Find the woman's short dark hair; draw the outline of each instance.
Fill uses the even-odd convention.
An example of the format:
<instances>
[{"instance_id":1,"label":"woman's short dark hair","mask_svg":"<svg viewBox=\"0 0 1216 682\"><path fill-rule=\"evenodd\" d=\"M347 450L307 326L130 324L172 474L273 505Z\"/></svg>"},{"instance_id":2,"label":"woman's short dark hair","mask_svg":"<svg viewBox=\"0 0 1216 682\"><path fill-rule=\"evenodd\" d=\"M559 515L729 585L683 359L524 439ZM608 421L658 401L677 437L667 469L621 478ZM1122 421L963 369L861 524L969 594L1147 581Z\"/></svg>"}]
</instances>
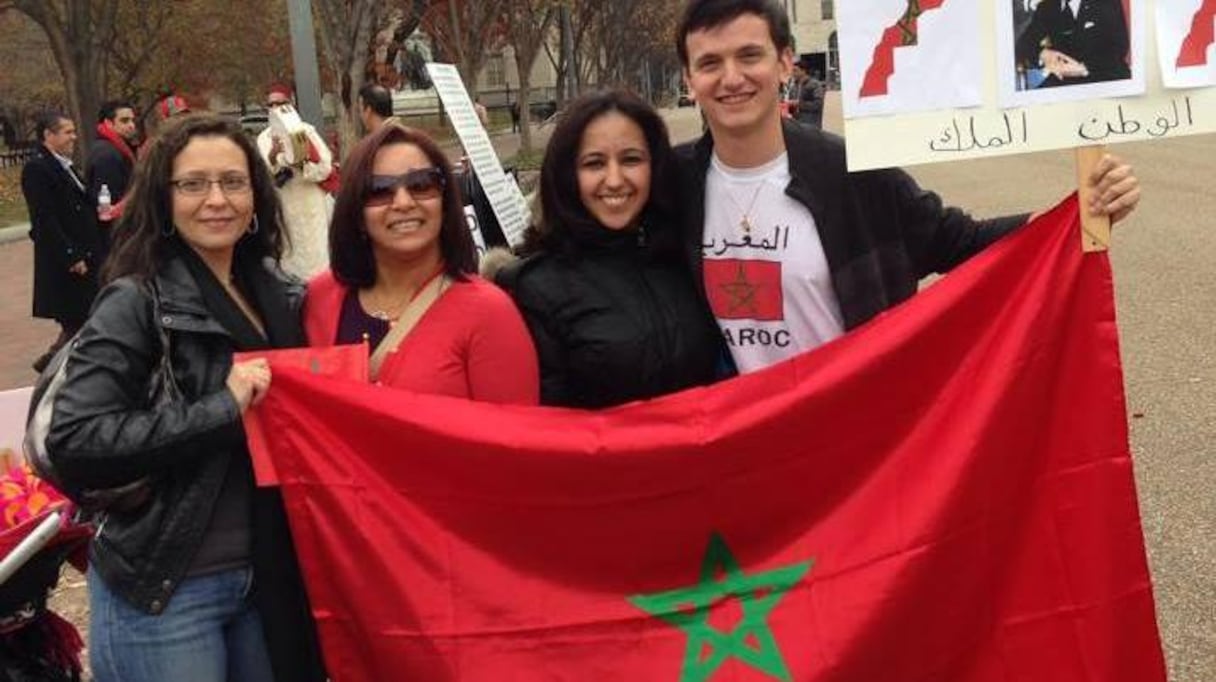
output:
<instances>
[{"instance_id":1,"label":"woman's short dark hair","mask_svg":"<svg viewBox=\"0 0 1216 682\"><path fill-rule=\"evenodd\" d=\"M745 14L753 14L765 20L773 43L779 53L793 45L789 18L784 8L775 0L688 0L676 33L676 47L681 63L685 69L689 68L689 55L687 49L687 35L693 32L720 27Z\"/></svg>"},{"instance_id":2,"label":"woman's short dark hair","mask_svg":"<svg viewBox=\"0 0 1216 682\"><path fill-rule=\"evenodd\" d=\"M457 280L464 280L467 275L476 271L475 247L465 218L460 192L445 155L430 137L420 131L394 123L388 123L367 136L353 148L342 169L341 188L337 195L329 236L330 264L333 275L340 284L352 288L372 287L376 279L376 265L364 218L364 205L373 172L374 160L380 149L393 144L410 144L420 149L434 167L440 170L444 183L439 241L440 252L447 274Z\"/></svg>"},{"instance_id":3,"label":"woman's short dark hair","mask_svg":"<svg viewBox=\"0 0 1216 682\"><path fill-rule=\"evenodd\" d=\"M136 166L132 186L125 199L123 216L114 231L112 250L101 275L106 283L130 274L145 280L153 277L170 255L171 240L179 239L173 225L172 191L173 162L192 139L202 137L218 137L230 140L242 150L248 165L254 199L254 213L258 229L243 236L235 246L235 259L245 262L270 258L278 262L288 237L283 229L280 205L272 177L259 152L238 124L216 115L200 113L180 116L166 121L146 156Z\"/></svg>"},{"instance_id":4,"label":"woman's short dark hair","mask_svg":"<svg viewBox=\"0 0 1216 682\"><path fill-rule=\"evenodd\" d=\"M542 215L540 223L530 228L525 250L568 250L575 247L571 232L603 229L582 202L578 181L578 155L585 129L595 120L608 113L620 113L638 125L647 143L651 166L649 199L641 214L649 240L661 247L670 246L680 229L680 191L675 160L665 124L654 108L629 91L609 90L585 95L572 101L562 113L547 146L541 170L541 193Z\"/></svg>"}]
</instances>

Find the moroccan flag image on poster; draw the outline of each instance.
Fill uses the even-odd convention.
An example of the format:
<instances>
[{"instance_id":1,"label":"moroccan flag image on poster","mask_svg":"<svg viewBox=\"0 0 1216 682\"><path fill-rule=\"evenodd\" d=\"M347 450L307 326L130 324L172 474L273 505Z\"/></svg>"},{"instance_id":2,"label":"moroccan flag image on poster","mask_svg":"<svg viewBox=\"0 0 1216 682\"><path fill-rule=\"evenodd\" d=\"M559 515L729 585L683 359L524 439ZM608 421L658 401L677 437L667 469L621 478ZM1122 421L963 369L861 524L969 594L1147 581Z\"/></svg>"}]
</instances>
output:
<instances>
[{"instance_id":1,"label":"moroccan flag image on poster","mask_svg":"<svg viewBox=\"0 0 1216 682\"><path fill-rule=\"evenodd\" d=\"M841 105L846 119L953 108L975 107L983 104L984 62L986 50L981 34L984 25L979 8L987 4L973 0L850 0L835 3L841 83Z\"/></svg>"},{"instance_id":2,"label":"moroccan flag image on poster","mask_svg":"<svg viewBox=\"0 0 1216 682\"><path fill-rule=\"evenodd\" d=\"M1176 65L1180 68L1207 64L1207 54L1216 36L1216 0L1203 0L1203 4L1197 9L1192 19L1189 31L1183 41L1176 60Z\"/></svg>"},{"instance_id":3,"label":"moroccan flag image on poster","mask_svg":"<svg viewBox=\"0 0 1216 682\"><path fill-rule=\"evenodd\" d=\"M917 46L918 42L918 19L922 13L940 7L945 0L908 0L907 7L897 22L883 32L881 41L874 49L872 60L866 70L859 97L870 97L888 94L888 80L895 70L895 50L901 47Z\"/></svg>"},{"instance_id":4,"label":"moroccan flag image on poster","mask_svg":"<svg viewBox=\"0 0 1216 682\"><path fill-rule=\"evenodd\" d=\"M625 681L629 682L1163 682L1165 678L1130 455L1110 266L1106 253L1081 254L1075 196L964 264L915 297L815 352L715 385L598 412L478 403L413 393L274 364L274 384L256 411L267 435L252 453L277 473L330 675L337 682Z\"/></svg>"},{"instance_id":5,"label":"moroccan flag image on poster","mask_svg":"<svg viewBox=\"0 0 1216 682\"><path fill-rule=\"evenodd\" d=\"M706 292L714 315L720 319L746 319L766 321L779 321L784 319L784 302L781 278L782 263L774 261L734 259L704 259L703 267Z\"/></svg>"}]
</instances>

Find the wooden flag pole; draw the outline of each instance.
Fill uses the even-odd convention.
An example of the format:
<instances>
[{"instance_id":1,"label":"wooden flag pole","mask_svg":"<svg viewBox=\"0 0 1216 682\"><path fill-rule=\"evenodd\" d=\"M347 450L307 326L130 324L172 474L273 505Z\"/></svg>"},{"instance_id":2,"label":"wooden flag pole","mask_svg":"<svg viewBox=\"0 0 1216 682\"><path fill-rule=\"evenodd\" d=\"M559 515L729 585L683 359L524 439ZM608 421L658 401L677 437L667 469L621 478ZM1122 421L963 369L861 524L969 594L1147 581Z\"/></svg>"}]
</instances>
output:
<instances>
[{"instance_id":1,"label":"wooden flag pole","mask_svg":"<svg viewBox=\"0 0 1216 682\"><path fill-rule=\"evenodd\" d=\"M1088 208L1094 191L1089 182L1089 178L1098 163L1106 152L1105 145L1079 147L1075 149L1076 158L1077 180L1080 209L1082 250L1087 253L1105 251L1109 249L1111 234L1111 221L1108 215L1091 214Z\"/></svg>"}]
</instances>

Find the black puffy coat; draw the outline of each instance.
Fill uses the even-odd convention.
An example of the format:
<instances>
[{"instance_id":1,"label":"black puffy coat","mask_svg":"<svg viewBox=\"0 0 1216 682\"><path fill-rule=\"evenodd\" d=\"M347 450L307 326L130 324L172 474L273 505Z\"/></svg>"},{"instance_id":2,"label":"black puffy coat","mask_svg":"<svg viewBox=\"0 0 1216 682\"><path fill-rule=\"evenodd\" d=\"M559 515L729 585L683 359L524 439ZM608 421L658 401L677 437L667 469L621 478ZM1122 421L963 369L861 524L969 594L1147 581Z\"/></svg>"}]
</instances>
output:
<instances>
[{"instance_id":1,"label":"black puffy coat","mask_svg":"<svg viewBox=\"0 0 1216 682\"><path fill-rule=\"evenodd\" d=\"M614 231L598 228L599 234L582 238L577 248L538 253L504 268L495 279L511 293L529 328L537 350L541 373L541 404L598 409L714 382L723 349L721 333L676 252L668 258L640 244L644 240L638 231Z\"/></svg>"}]
</instances>

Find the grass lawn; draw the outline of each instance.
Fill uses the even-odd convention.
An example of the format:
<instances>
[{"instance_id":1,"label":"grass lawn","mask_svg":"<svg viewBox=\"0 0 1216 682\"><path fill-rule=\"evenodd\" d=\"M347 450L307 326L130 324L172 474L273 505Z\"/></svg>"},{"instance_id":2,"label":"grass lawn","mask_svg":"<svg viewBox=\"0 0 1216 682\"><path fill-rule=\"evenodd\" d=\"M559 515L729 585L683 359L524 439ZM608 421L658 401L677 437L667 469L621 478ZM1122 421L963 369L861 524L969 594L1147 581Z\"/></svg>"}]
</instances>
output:
<instances>
[{"instance_id":1,"label":"grass lawn","mask_svg":"<svg viewBox=\"0 0 1216 682\"><path fill-rule=\"evenodd\" d=\"M0 227L27 222L28 215L24 199L20 187L20 179L21 167L0 169Z\"/></svg>"}]
</instances>

